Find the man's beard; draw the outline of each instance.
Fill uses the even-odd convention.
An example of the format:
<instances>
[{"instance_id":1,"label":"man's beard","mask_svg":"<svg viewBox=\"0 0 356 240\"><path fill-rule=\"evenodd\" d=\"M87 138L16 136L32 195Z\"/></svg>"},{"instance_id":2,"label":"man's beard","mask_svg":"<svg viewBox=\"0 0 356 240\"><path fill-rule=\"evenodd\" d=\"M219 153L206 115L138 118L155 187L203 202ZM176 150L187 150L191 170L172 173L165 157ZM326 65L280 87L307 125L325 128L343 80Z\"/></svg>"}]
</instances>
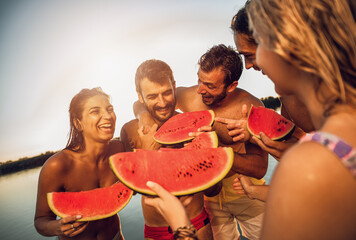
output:
<instances>
[{"instance_id":1,"label":"man's beard","mask_svg":"<svg viewBox=\"0 0 356 240\"><path fill-rule=\"evenodd\" d=\"M153 108L149 108L145 103L146 108L153 118L154 118L160 122L164 122L168 120L169 118L173 116L175 109L175 102L171 103L168 103L164 108L155 106ZM157 111L161 109L168 109L166 108L171 109L171 110L168 115L164 116L157 115L156 112Z\"/></svg>"},{"instance_id":2,"label":"man's beard","mask_svg":"<svg viewBox=\"0 0 356 240\"><path fill-rule=\"evenodd\" d=\"M206 97L213 97L213 98L213 101L209 103L209 102L204 101L203 94L202 96L202 100L204 104L210 107L213 107L218 105L227 95L225 88L222 93L216 96L214 96L214 97L210 94Z\"/></svg>"}]
</instances>

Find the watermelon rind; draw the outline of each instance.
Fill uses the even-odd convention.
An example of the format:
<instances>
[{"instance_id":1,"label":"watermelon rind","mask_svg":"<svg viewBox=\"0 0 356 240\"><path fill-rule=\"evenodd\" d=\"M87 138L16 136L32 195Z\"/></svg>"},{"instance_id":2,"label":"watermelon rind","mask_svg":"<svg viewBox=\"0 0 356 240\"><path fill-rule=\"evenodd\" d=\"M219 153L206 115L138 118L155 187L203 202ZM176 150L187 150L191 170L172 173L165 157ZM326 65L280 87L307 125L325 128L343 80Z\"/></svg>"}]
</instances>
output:
<instances>
[{"instance_id":1,"label":"watermelon rind","mask_svg":"<svg viewBox=\"0 0 356 240\"><path fill-rule=\"evenodd\" d=\"M171 144L175 144L191 140L195 137L193 136L189 136L188 133L182 134L181 136L177 137L173 140L162 139L162 136L160 136L161 132L169 129L165 127L180 118L194 114L199 112L204 113L209 113L211 117L211 121L206 123L206 124L194 128L186 125L186 121L182 120L183 121L176 121L182 124L178 127L190 127L190 132L197 132L197 129L200 127L209 125L210 126L214 123L215 115L214 111L212 110L206 110L202 111L199 111L187 112L180 114L174 116L169 119L160 127L156 133L153 138L158 143L167 145ZM177 134L177 132L174 133Z\"/></svg>"},{"instance_id":2,"label":"watermelon rind","mask_svg":"<svg viewBox=\"0 0 356 240\"><path fill-rule=\"evenodd\" d=\"M141 183L145 183L148 181L153 181L161 185L174 195L179 196L192 194L203 191L213 186L223 179L228 173L233 165L234 155L232 148L228 147L220 147L218 148L194 149L179 149L151 151L147 150L142 150L137 152L125 153L120 153L110 156L109 161L112 169L115 174L120 180L124 184L131 189L142 194L155 196L158 195L148 188L145 184L141 184L141 187L133 181L138 178ZM197 151L201 156L206 151L207 153L216 151L224 155L224 159L220 159L213 164L220 164L221 170L214 175L215 172L207 170L209 172L211 179L205 179L198 174L195 180L202 182L190 187L183 184L178 186L184 186L183 189L177 190L172 189L168 184L169 184L168 180L171 180L167 169L172 168L172 164L180 165L181 162L187 163L183 159L188 156L193 154ZM133 170L129 166L135 164L147 167L146 168L145 172L138 172L135 179L130 180L129 177L121 175L122 172L129 173ZM153 166L146 161L145 154L148 157L152 156L157 162L166 162L165 169L155 166ZM159 180L152 178L149 173L154 171L160 174ZM128 154L123 157L129 158L129 161L122 162L118 161L123 154ZM169 154L176 154L180 157L174 161L170 159ZM140 159L136 162L132 160L133 158ZM157 157L159 153L164 154L160 157ZM134 154L142 154L140 155L134 156Z\"/></svg>"},{"instance_id":3,"label":"watermelon rind","mask_svg":"<svg viewBox=\"0 0 356 240\"><path fill-rule=\"evenodd\" d=\"M208 132L203 132L196 137L190 142L184 146L184 149L193 149L198 148L194 145L198 144L202 144L202 147L209 148L217 148L218 146L218 139L217 135L215 131L212 131ZM207 140L211 142L207 143L206 142ZM200 142L201 141L203 142Z\"/></svg>"},{"instance_id":4,"label":"watermelon rind","mask_svg":"<svg viewBox=\"0 0 356 240\"><path fill-rule=\"evenodd\" d=\"M271 140L276 141L281 141L289 137L293 132L295 128L295 124L291 121L287 119L283 116L271 109L266 108L261 106L257 107L254 107L252 104L250 109L247 120L247 129L249 133L259 139L261 139L260 134L260 132L264 132L266 135L267 136L271 138ZM279 135L275 137L270 137L268 133L262 129L260 131L256 131L251 127L249 123L250 119L250 115L252 111L252 110L257 111L261 110L266 112L267 113L272 114L281 119L282 119L287 122L290 126L290 128L285 130L284 132ZM264 119L263 124L269 123L267 122L269 121L265 120Z\"/></svg>"},{"instance_id":5,"label":"watermelon rind","mask_svg":"<svg viewBox=\"0 0 356 240\"><path fill-rule=\"evenodd\" d=\"M75 215L82 215L82 217L76 221L91 221L98 220L110 217L116 214L124 208L129 202L134 192L121 183L116 183L108 187L92 189L94 190L75 192L53 192L47 193L47 201L50 208L56 215L62 218ZM105 191L115 191L120 189L124 189L128 191L128 195L126 195L124 200L111 209L109 209L103 212L102 209L109 206L107 204L103 206L101 204L105 203L101 202L94 204L90 204L85 210L91 213L92 216L88 217L80 210L72 214L68 214L68 211L63 210L59 210L60 206L56 205L56 199L60 198L60 194L73 194L72 196L77 195L66 205L79 205L82 207L86 207L86 201L80 201L80 194L91 194L89 201L92 199L95 200L97 196L103 195ZM105 201L113 202L117 202L117 196L107 196ZM95 207L102 213L95 215ZM57 194L57 196L54 195Z\"/></svg>"}]
</instances>

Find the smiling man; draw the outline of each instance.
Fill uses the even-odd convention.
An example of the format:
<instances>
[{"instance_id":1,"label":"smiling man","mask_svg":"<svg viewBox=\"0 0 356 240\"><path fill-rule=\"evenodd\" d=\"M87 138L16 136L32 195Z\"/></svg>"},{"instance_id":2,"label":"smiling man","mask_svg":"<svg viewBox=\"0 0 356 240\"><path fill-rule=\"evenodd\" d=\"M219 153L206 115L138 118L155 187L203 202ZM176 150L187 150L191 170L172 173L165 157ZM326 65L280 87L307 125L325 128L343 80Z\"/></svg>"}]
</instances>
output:
<instances>
[{"instance_id":1,"label":"smiling man","mask_svg":"<svg viewBox=\"0 0 356 240\"><path fill-rule=\"evenodd\" d=\"M137 68L135 79L136 89L140 103L144 106L153 121L147 126L148 130L144 135L143 130L138 128L138 120L135 119L125 124L122 128L120 136L126 151L131 151L136 148L150 150L156 150L163 146L153 140L153 135L159 127L171 117L179 112L175 112L176 99L175 92L176 90L172 70L165 62L152 59L144 62ZM146 205L144 200L147 196L142 196L142 207L145 224L145 228L144 233L145 239L172 239L173 234L168 224L160 213L153 207ZM199 239L212 239L212 232L208 216L204 208L204 197L203 193L196 193L193 197L190 203L186 207L192 223L196 228ZM183 201L187 198L183 196L181 199ZM166 163L169 164L169 158Z\"/></svg>"},{"instance_id":2,"label":"smiling man","mask_svg":"<svg viewBox=\"0 0 356 240\"><path fill-rule=\"evenodd\" d=\"M264 203L257 200L252 200L245 196L237 195L233 189L234 180L240 173L252 177L251 180L255 185L262 185L266 182L262 179L266 172L268 163L267 153L256 145L249 142L242 143L233 141L225 124L215 121L213 128L216 132L218 136L220 146L225 146L232 147L234 151L234 163L231 171L222 182L222 189L218 195L206 198L205 207L209 214L214 235L214 239L239 239L239 234L235 217L237 219L245 236L251 239L258 239L264 211ZM237 87L239 79L242 73L243 67L241 56L230 47L221 44L212 47L199 58L198 85L187 87L181 87L177 88L177 108L185 112L205 110L212 109L215 113L216 117L232 119L241 119L244 115L241 109L243 105L249 106L252 104L256 106L262 106L261 101L246 91ZM134 106L134 111L143 126L150 122L147 110L142 103L136 102Z\"/></svg>"}]
</instances>

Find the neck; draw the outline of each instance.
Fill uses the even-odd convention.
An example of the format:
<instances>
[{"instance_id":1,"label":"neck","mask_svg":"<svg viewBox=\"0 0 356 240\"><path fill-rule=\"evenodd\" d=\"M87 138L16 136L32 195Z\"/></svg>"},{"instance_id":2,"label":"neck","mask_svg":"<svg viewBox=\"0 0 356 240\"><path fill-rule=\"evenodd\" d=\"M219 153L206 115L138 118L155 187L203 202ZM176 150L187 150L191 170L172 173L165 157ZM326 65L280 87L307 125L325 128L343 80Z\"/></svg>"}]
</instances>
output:
<instances>
[{"instance_id":1,"label":"neck","mask_svg":"<svg viewBox=\"0 0 356 240\"><path fill-rule=\"evenodd\" d=\"M85 148L83 151L83 152L87 157L88 161L92 161L97 162L106 158L109 151L109 141L102 143L88 140L87 138L85 141L85 144L86 142Z\"/></svg>"}]
</instances>

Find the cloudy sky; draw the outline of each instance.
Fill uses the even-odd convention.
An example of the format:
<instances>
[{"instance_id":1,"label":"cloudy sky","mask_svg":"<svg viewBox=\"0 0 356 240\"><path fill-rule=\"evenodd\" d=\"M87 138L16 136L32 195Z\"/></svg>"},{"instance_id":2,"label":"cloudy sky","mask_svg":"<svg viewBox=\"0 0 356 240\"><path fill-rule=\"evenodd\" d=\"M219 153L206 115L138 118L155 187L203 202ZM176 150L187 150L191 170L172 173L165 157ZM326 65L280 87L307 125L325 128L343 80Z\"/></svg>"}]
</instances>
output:
<instances>
[{"instance_id":1,"label":"cloudy sky","mask_svg":"<svg viewBox=\"0 0 356 240\"><path fill-rule=\"evenodd\" d=\"M234 45L232 33L229 28L231 19L245 1L241 0L214 1L210 0L182 0L178 1L160 0L143 1L101 0L9 0L0 2L0 147L0 161L15 160L21 157L32 156L48 151L55 151L63 148L66 144L69 128L68 106L72 97L83 88L90 88L100 86L111 96L117 116L116 136L118 136L122 125L133 118L132 105L137 98L134 86L134 73L139 64L145 60L154 58L166 61L172 68L178 86L190 86L197 83L197 61L206 50L215 44ZM259 72L250 70L243 73L239 86L249 91L258 97L275 96L273 84Z\"/></svg>"}]
</instances>

